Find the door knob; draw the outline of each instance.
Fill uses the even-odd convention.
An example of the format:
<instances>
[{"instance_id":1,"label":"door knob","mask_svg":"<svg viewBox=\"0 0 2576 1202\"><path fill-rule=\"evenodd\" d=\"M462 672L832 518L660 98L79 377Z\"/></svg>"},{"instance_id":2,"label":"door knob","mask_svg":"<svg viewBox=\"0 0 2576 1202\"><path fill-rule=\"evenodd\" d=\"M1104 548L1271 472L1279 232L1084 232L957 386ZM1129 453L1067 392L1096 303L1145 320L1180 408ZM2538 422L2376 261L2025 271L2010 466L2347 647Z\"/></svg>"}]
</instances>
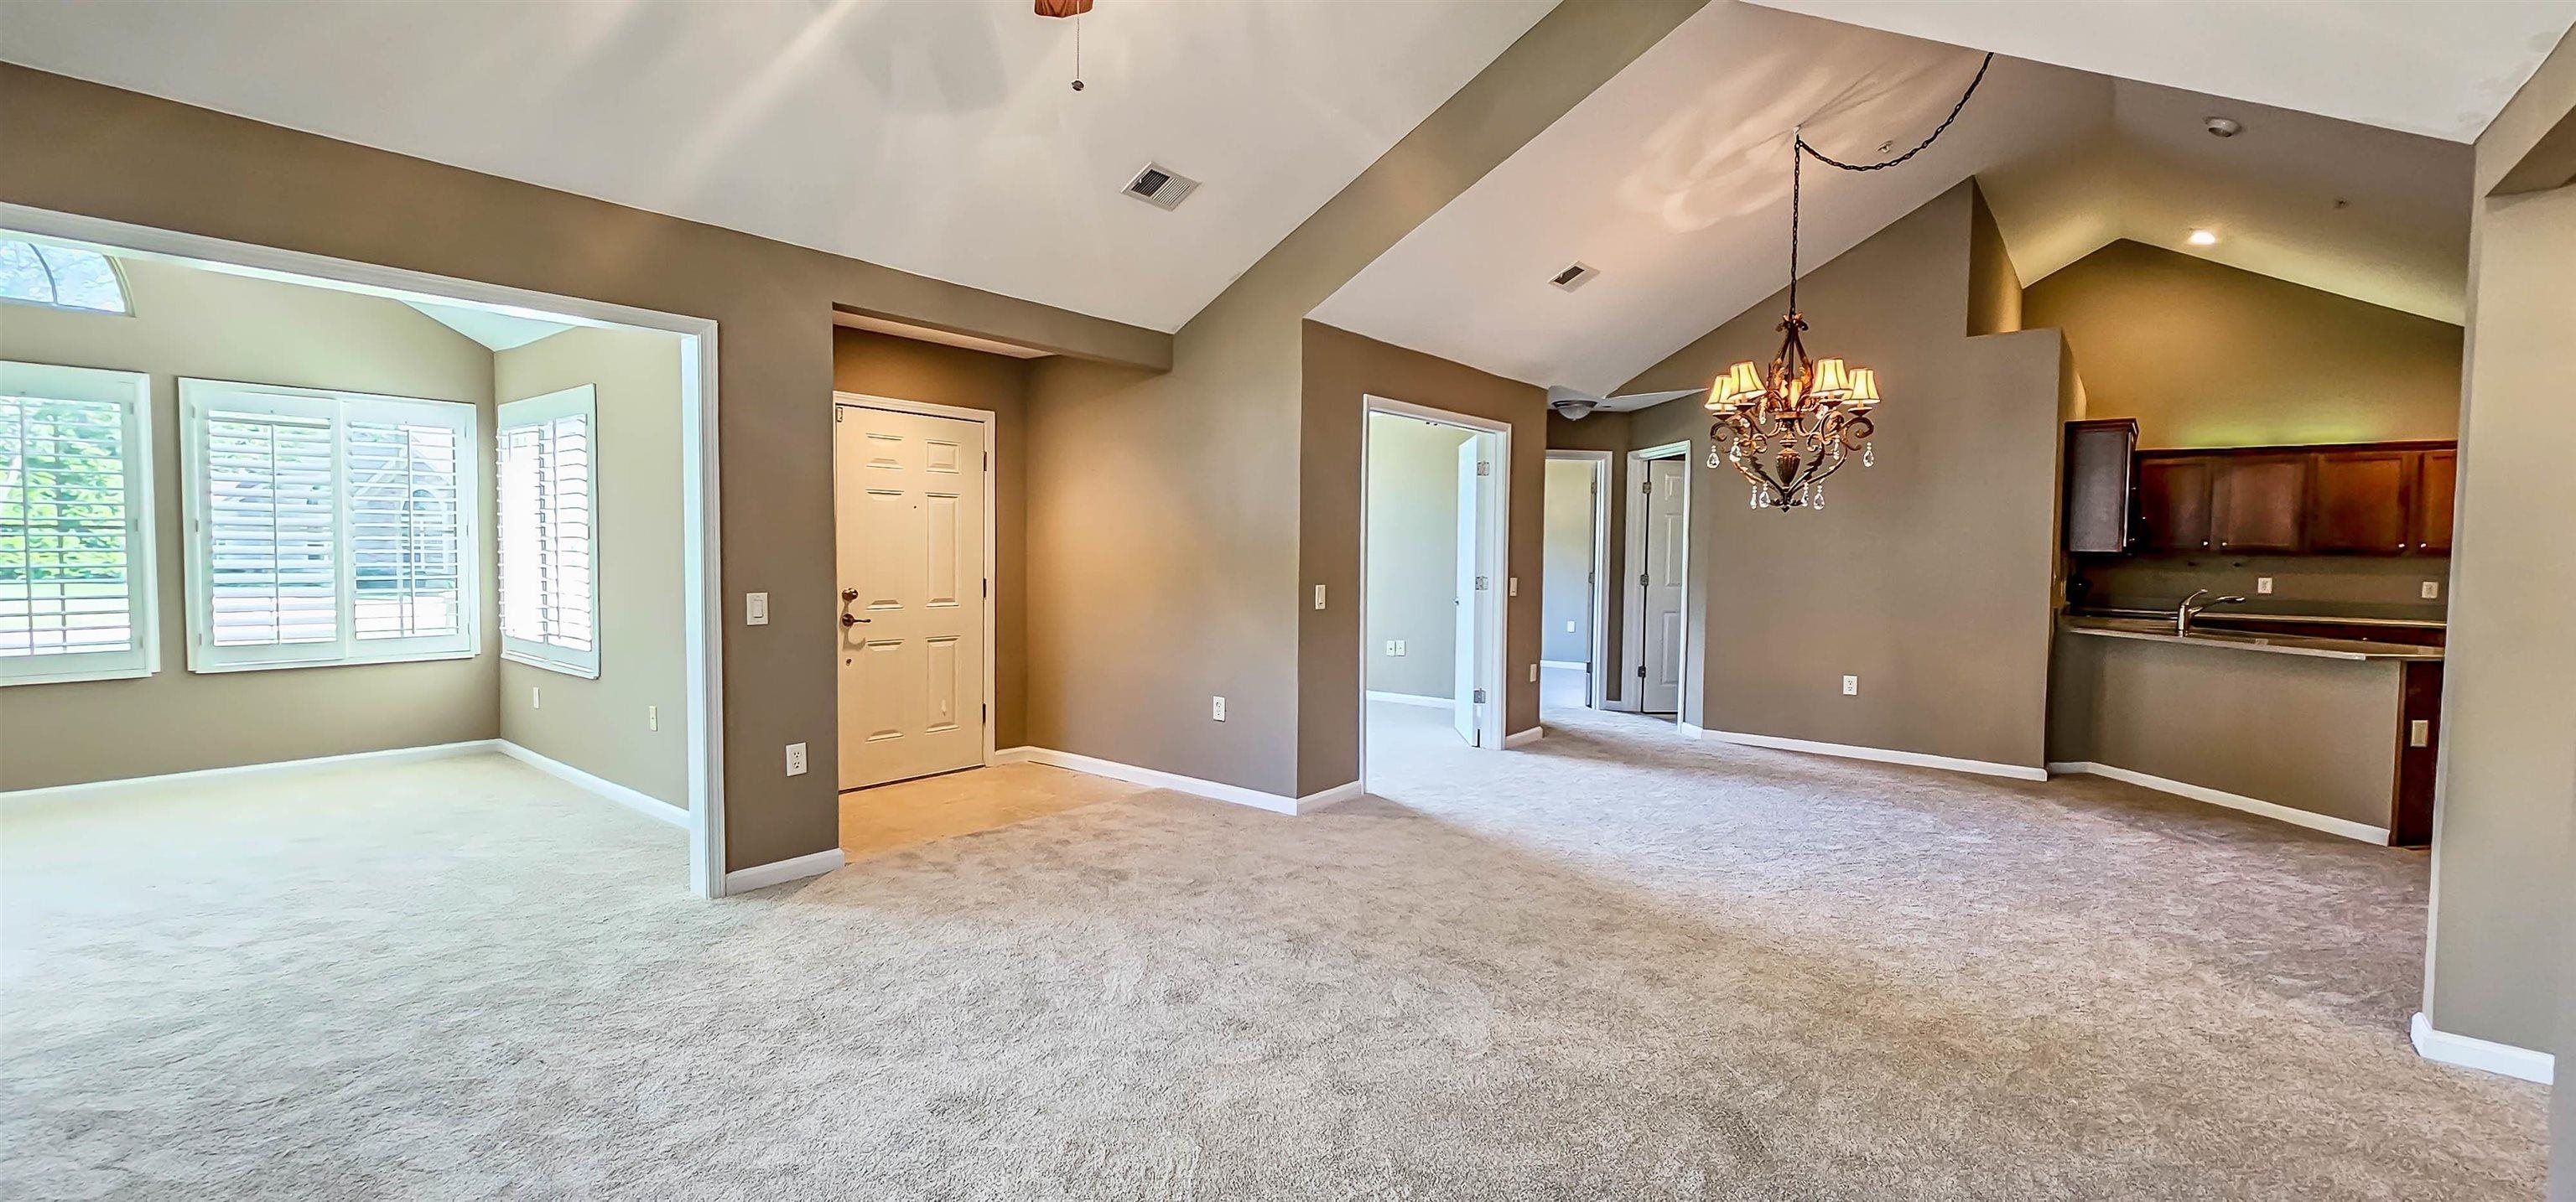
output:
<instances>
[{"instance_id":1,"label":"door knob","mask_svg":"<svg viewBox=\"0 0 2576 1202\"><path fill-rule=\"evenodd\" d=\"M842 605L842 611L840 615L840 624L845 628L862 623L867 623L872 620L853 616L848 609L849 604L858 598L859 592L854 588L843 588L839 594Z\"/></svg>"}]
</instances>

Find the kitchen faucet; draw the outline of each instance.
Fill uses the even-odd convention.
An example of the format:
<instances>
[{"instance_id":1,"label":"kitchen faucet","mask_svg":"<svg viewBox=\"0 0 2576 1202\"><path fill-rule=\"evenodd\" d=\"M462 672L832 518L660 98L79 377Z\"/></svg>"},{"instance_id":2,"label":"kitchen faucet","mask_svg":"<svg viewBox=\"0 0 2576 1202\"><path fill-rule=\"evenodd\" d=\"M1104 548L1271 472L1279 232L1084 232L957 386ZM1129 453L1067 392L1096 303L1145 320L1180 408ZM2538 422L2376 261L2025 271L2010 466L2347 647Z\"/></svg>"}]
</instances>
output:
<instances>
[{"instance_id":1,"label":"kitchen faucet","mask_svg":"<svg viewBox=\"0 0 2576 1202\"><path fill-rule=\"evenodd\" d=\"M2220 596L2204 604L2195 604L2202 597L2210 593L2211 589L2203 588L2195 591L2177 607L2175 633L2178 637L2190 635L2192 618L2211 606L2225 604L2242 604L2246 602L2246 597L2235 595Z\"/></svg>"}]
</instances>

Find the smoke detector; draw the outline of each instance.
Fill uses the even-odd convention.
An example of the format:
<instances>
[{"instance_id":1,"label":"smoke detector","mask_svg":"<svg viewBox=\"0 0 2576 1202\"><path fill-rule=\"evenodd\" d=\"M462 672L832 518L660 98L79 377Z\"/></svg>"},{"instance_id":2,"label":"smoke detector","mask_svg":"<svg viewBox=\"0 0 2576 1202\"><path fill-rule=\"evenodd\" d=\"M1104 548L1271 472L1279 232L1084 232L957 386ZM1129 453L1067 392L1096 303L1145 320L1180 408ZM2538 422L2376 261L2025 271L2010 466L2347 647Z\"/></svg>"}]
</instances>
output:
<instances>
[{"instance_id":1,"label":"smoke detector","mask_svg":"<svg viewBox=\"0 0 2576 1202\"><path fill-rule=\"evenodd\" d=\"M2205 119L2204 127L2211 135L2221 138L2231 138L2242 132L2243 127L2240 122L2230 118L2214 116Z\"/></svg>"},{"instance_id":2,"label":"smoke detector","mask_svg":"<svg viewBox=\"0 0 2576 1202\"><path fill-rule=\"evenodd\" d=\"M1578 261L1564 268L1551 279L1551 284L1563 291L1572 292L1584 285L1599 274L1599 269Z\"/></svg>"},{"instance_id":3,"label":"smoke detector","mask_svg":"<svg viewBox=\"0 0 2576 1202\"><path fill-rule=\"evenodd\" d=\"M1173 210L1200 186L1200 182L1183 176L1161 165L1148 163L1123 190L1124 194L1166 210Z\"/></svg>"}]
</instances>

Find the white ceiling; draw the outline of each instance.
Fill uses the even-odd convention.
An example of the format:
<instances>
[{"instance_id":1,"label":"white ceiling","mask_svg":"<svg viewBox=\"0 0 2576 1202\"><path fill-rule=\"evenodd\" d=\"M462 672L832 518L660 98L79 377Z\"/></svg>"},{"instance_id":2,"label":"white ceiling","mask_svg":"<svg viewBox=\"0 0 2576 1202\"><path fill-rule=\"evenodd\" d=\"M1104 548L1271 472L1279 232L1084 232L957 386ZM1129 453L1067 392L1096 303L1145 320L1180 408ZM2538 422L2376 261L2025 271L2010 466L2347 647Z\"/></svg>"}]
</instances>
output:
<instances>
[{"instance_id":1,"label":"white ceiling","mask_svg":"<svg viewBox=\"0 0 2576 1202\"><path fill-rule=\"evenodd\" d=\"M1978 175L2022 280L2033 283L2112 239L2125 238L2455 324L2464 322L2473 149L2465 144L2147 84L2121 81L2112 86L2110 128L2080 154L2027 157ZM2212 137L2202 125L2213 114L2237 119L2244 131L2231 138ZM2206 248L2186 241L2193 229L2208 229L2220 239Z\"/></svg>"},{"instance_id":2,"label":"white ceiling","mask_svg":"<svg viewBox=\"0 0 2576 1202\"><path fill-rule=\"evenodd\" d=\"M1169 3L1105 0L1081 23L1085 91L1070 90L1074 24L1033 16L1029 0L610 0L596 3L462 4L427 0L129 1L115 4L0 4L0 58L326 135L840 253L913 272L1156 329L1175 330L1546 13L1556 0ZM1205 182L1180 210L1168 213L1118 194L1149 158Z\"/></svg>"},{"instance_id":3,"label":"white ceiling","mask_svg":"<svg viewBox=\"0 0 2576 1202\"><path fill-rule=\"evenodd\" d=\"M1741 4L1711 3L1346 284L1312 314L1317 320L1524 381L1604 394L1667 354L1782 287L1788 272L1790 130L1803 121L1809 142L1844 160L1880 158L1882 143L1912 146L1946 114L1978 67L1977 53ZM1807 166L1801 262L1812 269L1969 176L2018 157L2059 153L2095 137L2108 124L2110 81L2082 73L1999 57L1975 98L1941 141L1902 168L1860 175ZM1602 273L1572 294L1550 286L1550 277L1578 258Z\"/></svg>"},{"instance_id":4,"label":"white ceiling","mask_svg":"<svg viewBox=\"0 0 2576 1202\"><path fill-rule=\"evenodd\" d=\"M1750 0L1771 7L2082 70L2463 142L2474 141L2576 21L2576 0L2118 0Z\"/></svg>"},{"instance_id":5,"label":"white ceiling","mask_svg":"<svg viewBox=\"0 0 2576 1202\"><path fill-rule=\"evenodd\" d=\"M482 309L405 300L401 302L419 313L496 352L518 348L573 328L570 324L513 315Z\"/></svg>"}]
</instances>

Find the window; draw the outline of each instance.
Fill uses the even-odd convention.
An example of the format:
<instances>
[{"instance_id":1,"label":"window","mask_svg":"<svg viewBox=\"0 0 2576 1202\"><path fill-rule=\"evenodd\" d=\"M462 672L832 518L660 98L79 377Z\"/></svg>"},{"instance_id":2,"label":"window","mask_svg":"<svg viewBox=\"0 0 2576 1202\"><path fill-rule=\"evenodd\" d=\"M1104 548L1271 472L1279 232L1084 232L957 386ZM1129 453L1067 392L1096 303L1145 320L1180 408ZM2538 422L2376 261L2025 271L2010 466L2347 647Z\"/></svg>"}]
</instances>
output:
<instances>
[{"instance_id":1,"label":"window","mask_svg":"<svg viewBox=\"0 0 2576 1202\"><path fill-rule=\"evenodd\" d=\"M179 386L187 459L191 530L188 545L191 671L203 672L464 657L475 654L474 491L476 414L469 404L183 378Z\"/></svg>"},{"instance_id":2,"label":"window","mask_svg":"<svg viewBox=\"0 0 2576 1202\"><path fill-rule=\"evenodd\" d=\"M131 312L122 282L111 260L100 252L54 245L42 245L21 240L0 240L0 299L56 308L121 315Z\"/></svg>"},{"instance_id":3,"label":"window","mask_svg":"<svg viewBox=\"0 0 2576 1202\"><path fill-rule=\"evenodd\" d=\"M149 379L137 373L0 361L0 685L139 677L157 670L150 494Z\"/></svg>"},{"instance_id":4,"label":"window","mask_svg":"<svg viewBox=\"0 0 2576 1202\"><path fill-rule=\"evenodd\" d=\"M578 676L597 678L598 568L594 537L594 466L595 392L586 385L500 406L497 445L500 601L504 658Z\"/></svg>"}]
</instances>

